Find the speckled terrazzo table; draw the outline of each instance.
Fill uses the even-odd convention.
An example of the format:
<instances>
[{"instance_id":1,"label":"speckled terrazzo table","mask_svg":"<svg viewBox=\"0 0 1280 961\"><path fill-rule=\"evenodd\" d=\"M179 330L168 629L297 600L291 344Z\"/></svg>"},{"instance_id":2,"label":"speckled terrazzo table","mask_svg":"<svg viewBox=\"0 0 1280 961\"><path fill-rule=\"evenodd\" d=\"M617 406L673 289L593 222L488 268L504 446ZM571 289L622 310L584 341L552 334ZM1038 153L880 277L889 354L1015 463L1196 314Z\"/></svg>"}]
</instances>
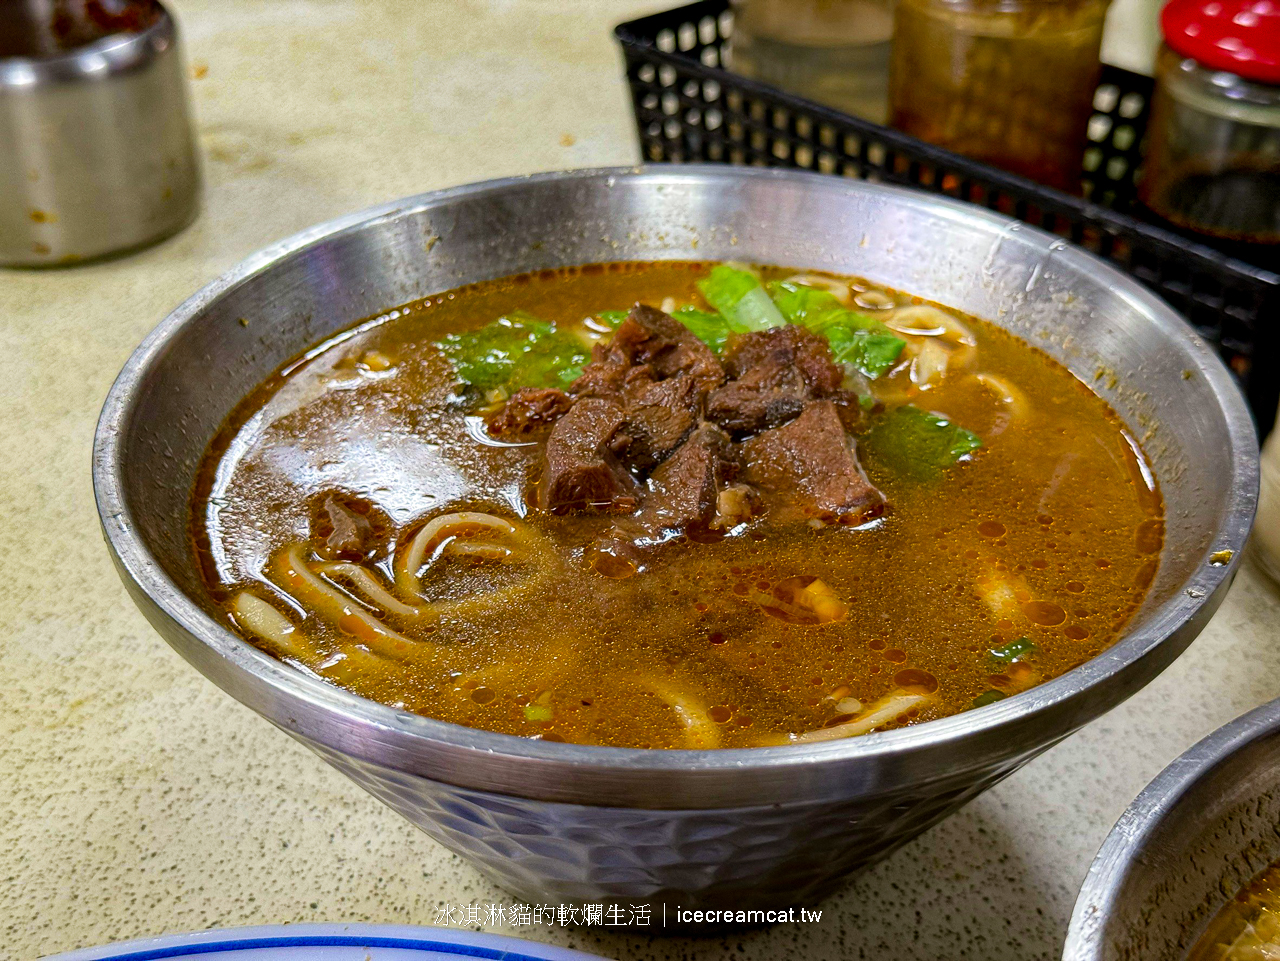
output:
<instances>
[{"instance_id":1,"label":"speckled terrazzo table","mask_svg":"<svg viewBox=\"0 0 1280 961\"><path fill-rule=\"evenodd\" d=\"M94 420L110 381L136 343L178 301L252 251L309 224L387 199L475 179L552 168L633 162L637 158L610 25L650 6L599 0L501 0L437 3L341 0L186 0L175 5L186 30L207 180L203 214L194 226L161 246L127 259L67 271L0 274L0 675L0 961L148 934L225 925L331 920L434 923L442 904L512 899L188 668L147 626L118 583L98 533L88 476ZM1202 734L1280 693L1280 594L1247 563L1218 616L1186 655L1140 695L1053 750L824 902L821 922L691 941L542 927L496 929L625 958L992 958L1018 960L1056 957L1079 881L1113 820L1153 774Z\"/></svg>"}]
</instances>

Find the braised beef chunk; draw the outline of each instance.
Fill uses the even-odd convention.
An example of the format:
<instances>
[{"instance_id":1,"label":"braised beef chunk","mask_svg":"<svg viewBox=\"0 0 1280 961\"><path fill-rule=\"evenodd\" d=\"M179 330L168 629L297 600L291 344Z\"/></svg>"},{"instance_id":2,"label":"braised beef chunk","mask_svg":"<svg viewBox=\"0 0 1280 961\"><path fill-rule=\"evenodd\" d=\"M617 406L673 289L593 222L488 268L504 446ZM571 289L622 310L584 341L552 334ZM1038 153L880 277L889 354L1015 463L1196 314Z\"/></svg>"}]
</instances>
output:
<instances>
[{"instance_id":1,"label":"braised beef chunk","mask_svg":"<svg viewBox=\"0 0 1280 961\"><path fill-rule=\"evenodd\" d=\"M883 498L862 473L846 431L858 427L864 415L857 395L841 389L843 374L822 338L793 325L742 335L731 341L724 364L681 323L661 311L638 304L608 342L595 346L592 360L567 391L528 388L518 391L488 425L493 434L529 434L548 424L538 506L554 512L573 510L635 514L616 523L593 548L599 570L611 577L626 576L642 563L636 552L661 542L668 531L716 537L763 512L778 512L779 516L859 522L883 511Z\"/></svg>"},{"instance_id":2,"label":"braised beef chunk","mask_svg":"<svg viewBox=\"0 0 1280 961\"><path fill-rule=\"evenodd\" d=\"M768 381L794 368L800 372L807 387L820 397L839 389L844 375L842 369L833 361L828 345L824 339L803 327L790 324L737 336L729 344L725 361L725 371L730 378L739 379L758 371Z\"/></svg>"},{"instance_id":3,"label":"braised beef chunk","mask_svg":"<svg viewBox=\"0 0 1280 961\"><path fill-rule=\"evenodd\" d=\"M569 411L556 422L546 441L545 468L540 495L540 506L549 511L578 510L634 510L638 502L638 488L633 478L618 461L609 444L626 418L622 405L598 398L588 398L575 403Z\"/></svg>"},{"instance_id":4,"label":"braised beef chunk","mask_svg":"<svg viewBox=\"0 0 1280 961\"><path fill-rule=\"evenodd\" d=\"M320 543L319 551L326 559L335 560L365 561L376 550L375 533L369 517L355 509L354 502L349 503L345 497L330 492L319 499L318 505L313 501L312 538Z\"/></svg>"},{"instance_id":5,"label":"braised beef chunk","mask_svg":"<svg viewBox=\"0 0 1280 961\"><path fill-rule=\"evenodd\" d=\"M710 395L707 405L707 417L739 437L782 424L799 414L810 400L831 395L838 390L843 379L843 371L833 361L825 341L802 327L789 325L739 336L731 342L726 358L725 368L730 380Z\"/></svg>"},{"instance_id":6,"label":"braised beef chunk","mask_svg":"<svg viewBox=\"0 0 1280 961\"><path fill-rule=\"evenodd\" d=\"M627 413L621 432L630 442L615 449L626 465L643 473L653 469L674 451L694 427L704 407L706 393L723 382L724 374L715 355L680 322L653 308L637 304L609 342L594 347L592 361L569 389L577 397L599 397L620 403Z\"/></svg>"},{"instance_id":7,"label":"braised beef chunk","mask_svg":"<svg viewBox=\"0 0 1280 961\"><path fill-rule=\"evenodd\" d=\"M881 411L885 408L882 403L874 401L867 406L863 406L862 399L855 391L841 389L832 394L829 399L836 405L837 412L844 427L847 432L857 432L865 425L870 415Z\"/></svg>"},{"instance_id":8,"label":"braised beef chunk","mask_svg":"<svg viewBox=\"0 0 1280 961\"><path fill-rule=\"evenodd\" d=\"M796 364L803 374L806 383L816 397L826 397L839 390L845 376L845 370L835 362L826 341L819 335L800 327L790 327L786 329L795 332L792 349Z\"/></svg>"},{"instance_id":9,"label":"braised beef chunk","mask_svg":"<svg viewBox=\"0 0 1280 961\"><path fill-rule=\"evenodd\" d=\"M592 360L584 367L583 372L568 388L575 397L592 397L616 399L621 397L627 376L637 365L635 361L636 345L647 337L646 332L628 319L623 322L610 340L595 345L592 350Z\"/></svg>"},{"instance_id":10,"label":"braised beef chunk","mask_svg":"<svg viewBox=\"0 0 1280 961\"><path fill-rule=\"evenodd\" d=\"M854 523L878 516L885 507L881 493L869 483L857 462L852 443L847 437L834 403L829 400L811 402L800 415L785 425L766 430L742 444L742 461L745 465L744 480L779 498L779 503L803 516Z\"/></svg>"},{"instance_id":11,"label":"braised beef chunk","mask_svg":"<svg viewBox=\"0 0 1280 961\"><path fill-rule=\"evenodd\" d=\"M618 399L633 391L642 383L662 380L683 374L690 378L689 390L695 394L704 394L724 381L724 373L715 355L680 322L659 310L638 303L619 327L610 341L594 346L591 362L584 369L583 375L569 388L574 395Z\"/></svg>"},{"instance_id":12,"label":"braised beef chunk","mask_svg":"<svg viewBox=\"0 0 1280 961\"><path fill-rule=\"evenodd\" d=\"M722 490L737 474L738 466L734 460L734 446L727 435L714 425L702 422L671 456L655 469L650 477L642 508L635 516L623 519L587 549L589 561L596 571L610 578L626 577L641 569L647 549L660 544L669 531L708 536L720 537L720 506L727 490L744 487L740 484Z\"/></svg>"},{"instance_id":13,"label":"braised beef chunk","mask_svg":"<svg viewBox=\"0 0 1280 961\"><path fill-rule=\"evenodd\" d=\"M666 313L638 303L629 314L627 323L632 323L644 330L647 336L638 345L637 362L651 364L657 379L664 379L683 372L694 380L693 389L704 393L719 385L724 380L724 372L715 354L684 325Z\"/></svg>"},{"instance_id":14,"label":"braised beef chunk","mask_svg":"<svg viewBox=\"0 0 1280 961\"><path fill-rule=\"evenodd\" d=\"M684 373L665 380L653 381L635 377L625 396L626 421L623 430L631 440L622 456L627 465L643 472L650 470L670 455L690 433L703 403L702 396L694 392L692 378Z\"/></svg>"},{"instance_id":15,"label":"braised beef chunk","mask_svg":"<svg viewBox=\"0 0 1280 961\"><path fill-rule=\"evenodd\" d=\"M522 388L513 394L502 409L490 419L487 425L488 432L493 436L514 435L526 435L557 419L567 412L574 401L562 391L552 388Z\"/></svg>"},{"instance_id":16,"label":"braised beef chunk","mask_svg":"<svg viewBox=\"0 0 1280 961\"><path fill-rule=\"evenodd\" d=\"M682 531L694 526L708 527L715 518L719 489L736 474L736 465L732 462L731 442L725 433L713 425L704 422L694 430L685 443L655 470L650 478L650 491L639 520L651 529L677 529Z\"/></svg>"},{"instance_id":17,"label":"braised beef chunk","mask_svg":"<svg viewBox=\"0 0 1280 961\"><path fill-rule=\"evenodd\" d=\"M725 429L739 436L745 436L786 422L799 414L807 400L803 392L783 387L762 387L738 381L731 381L713 393L708 400L707 417Z\"/></svg>"}]
</instances>

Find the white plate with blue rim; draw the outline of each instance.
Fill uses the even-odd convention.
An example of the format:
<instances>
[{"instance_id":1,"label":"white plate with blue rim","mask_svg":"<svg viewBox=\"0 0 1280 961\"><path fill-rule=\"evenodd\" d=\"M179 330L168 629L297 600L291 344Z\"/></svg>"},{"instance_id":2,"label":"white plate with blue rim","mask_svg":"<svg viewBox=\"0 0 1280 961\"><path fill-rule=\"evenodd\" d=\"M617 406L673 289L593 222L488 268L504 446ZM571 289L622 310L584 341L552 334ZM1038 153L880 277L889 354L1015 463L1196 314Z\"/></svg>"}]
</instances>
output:
<instances>
[{"instance_id":1,"label":"white plate with blue rim","mask_svg":"<svg viewBox=\"0 0 1280 961\"><path fill-rule=\"evenodd\" d=\"M240 928L142 939L46 957L45 961L167 961L171 959L191 959L195 961L460 961L603 961L599 956L515 938L442 928L369 925L298 924Z\"/></svg>"}]
</instances>

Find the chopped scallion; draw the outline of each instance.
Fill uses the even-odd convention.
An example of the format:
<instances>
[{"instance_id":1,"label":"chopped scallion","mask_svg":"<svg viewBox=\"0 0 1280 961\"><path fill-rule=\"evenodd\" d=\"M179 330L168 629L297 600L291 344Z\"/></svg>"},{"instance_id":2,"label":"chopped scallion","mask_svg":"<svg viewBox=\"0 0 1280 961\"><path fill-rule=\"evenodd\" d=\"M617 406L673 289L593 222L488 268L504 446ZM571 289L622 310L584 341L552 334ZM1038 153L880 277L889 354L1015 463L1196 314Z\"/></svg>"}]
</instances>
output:
<instances>
[{"instance_id":1,"label":"chopped scallion","mask_svg":"<svg viewBox=\"0 0 1280 961\"><path fill-rule=\"evenodd\" d=\"M548 722L552 720L553 716L553 710L551 706L537 703L533 703L524 706L523 710L526 720L533 722Z\"/></svg>"},{"instance_id":2,"label":"chopped scallion","mask_svg":"<svg viewBox=\"0 0 1280 961\"><path fill-rule=\"evenodd\" d=\"M1033 654L1037 649L1035 644L1025 635L1015 640L989 651L991 659L1000 666L1016 663Z\"/></svg>"},{"instance_id":3,"label":"chopped scallion","mask_svg":"<svg viewBox=\"0 0 1280 961\"><path fill-rule=\"evenodd\" d=\"M1004 699L1009 695L994 689L990 689L972 700L972 707L979 708L999 701Z\"/></svg>"}]
</instances>

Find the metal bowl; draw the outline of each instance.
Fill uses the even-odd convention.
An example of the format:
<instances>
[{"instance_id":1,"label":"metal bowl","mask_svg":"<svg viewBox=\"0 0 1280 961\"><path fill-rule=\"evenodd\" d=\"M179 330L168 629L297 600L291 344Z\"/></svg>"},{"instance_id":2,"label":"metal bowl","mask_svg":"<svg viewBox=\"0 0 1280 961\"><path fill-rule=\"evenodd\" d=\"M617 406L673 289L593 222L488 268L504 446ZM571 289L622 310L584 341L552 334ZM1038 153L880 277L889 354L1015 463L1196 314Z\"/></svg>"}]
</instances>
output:
<instances>
[{"instance_id":1,"label":"metal bowl","mask_svg":"<svg viewBox=\"0 0 1280 961\"><path fill-rule=\"evenodd\" d=\"M708 166L680 166L557 173L459 187L404 200L313 228L257 254L180 306L146 339L126 365L106 400L95 441L94 478L102 526L126 586L159 633L199 670L506 887L533 901L632 900L741 908L813 901L840 877L885 855L1155 677L1199 633L1225 593L1252 521L1258 480L1256 438L1239 390L1215 355L1170 308L1132 280L1079 249L980 208L895 188L798 172ZM691 257L771 262L857 274L994 320L1064 362L1111 403L1146 446L1167 499L1167 545L1150 596L1123 639L1101 656L1034 690L978 710L902 730L809 746L709 751L616 749L534 741L453 725L397 711L327 685L255 650L213 617L187 541L188 495L204 447L233 406L283 362L360 317L461 284L565 264Z\"/></svg>"},{"instance_id":2,"label":"metal bowl","mask_svg":"<svg viewBox=\"0 0 1280 961\"><path fill-rule=\"evenodd\" d=\"M1067 961L1176 961L1187 954L1214 915L1255 875L1280 857L1280 700L1275 700L1238 718L1209 735L1172 762L1137 797L1111 831L1090 868L1071 918L1064 954Z\"/></svg>"},{"instance_id":3,"label":"metal bowl","mask_svg":"<svg viewBox=\"0 0 1280 961\"><path fill-rule=\"evenodd\" d=\"M63 265L139 247L170 235L189 223L197 211L199 170L187 99L187 83L176 24L167 11L156 3L95 4L92 16L78 3L51 4L45 0L0 0L0 217L0 264L16 266ZM108 8L137 13L137 18L117 17L130 31L101 34Z\"/></svg>"}]
</instances>

